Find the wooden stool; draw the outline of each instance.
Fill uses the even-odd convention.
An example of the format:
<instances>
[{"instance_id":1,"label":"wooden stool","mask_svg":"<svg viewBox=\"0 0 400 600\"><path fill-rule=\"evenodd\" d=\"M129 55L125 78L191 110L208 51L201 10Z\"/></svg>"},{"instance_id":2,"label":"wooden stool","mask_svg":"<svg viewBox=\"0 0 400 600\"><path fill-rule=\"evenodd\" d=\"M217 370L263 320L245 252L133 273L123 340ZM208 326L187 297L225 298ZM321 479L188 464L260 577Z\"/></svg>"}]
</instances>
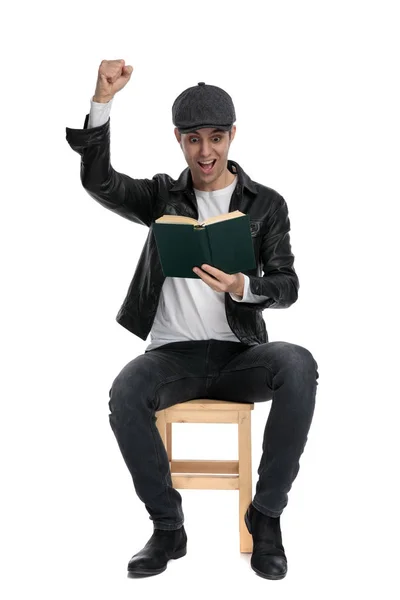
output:
<instances>
[{"instance_id":1,"label":"wooden stool","mask_svg":"<svg viewBox=\"0 0 400 600\"><path fill-rule=\"evenodd\" d=\"M200 399L193 399L156 412L157 421L156 423L167 452L170 464L171 476L173 487L177 489L216 489L239 490L239 519L240 553L250 553L253 549L253 540L247 529L244 519L245 512L252 500L251 424L251 412L254 408L254 404L231 402L222 400ZM238 460L172 460L172 423L238 423Z\"/></svg>"}]
</instances>

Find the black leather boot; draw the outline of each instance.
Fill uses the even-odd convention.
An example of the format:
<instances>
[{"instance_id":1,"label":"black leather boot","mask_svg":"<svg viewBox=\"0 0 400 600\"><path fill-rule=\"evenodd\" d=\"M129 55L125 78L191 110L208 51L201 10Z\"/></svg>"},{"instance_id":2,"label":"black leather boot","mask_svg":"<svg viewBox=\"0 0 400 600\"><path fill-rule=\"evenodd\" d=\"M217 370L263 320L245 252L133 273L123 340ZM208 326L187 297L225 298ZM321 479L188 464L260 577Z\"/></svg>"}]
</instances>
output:
<instances>
[{"instance_id":1,"label":"black leather boot","mask_svg":"<svg viewBox=\"0 0 400 600\"><path fill-rule=\"evenodd\" d=\"M155 529L151 537L142 550L133 556L128 563L128 577L134 577L135 575L142 576L146 576L158 574L166 570L169 559L177 559L186 555L187 549L187 536L183 525L180 529L174 530L167 530Z\"/></svg>"},{"instance_id":2,"label":"black leather boot","mask_svg":"<svg viewBox=\"0 0 400 600\"><path fill-rule=\"evenodd\" d=\"M251 567L259 576L269 579L280 579L286 576L287 570L287 561L282 543L282 539L280 525L280 517L272 517L264 515L254 507L251 503L245 515L245 521L247 528L253 539L253 551L251 559Z\"/></svg>"}]
</instances>

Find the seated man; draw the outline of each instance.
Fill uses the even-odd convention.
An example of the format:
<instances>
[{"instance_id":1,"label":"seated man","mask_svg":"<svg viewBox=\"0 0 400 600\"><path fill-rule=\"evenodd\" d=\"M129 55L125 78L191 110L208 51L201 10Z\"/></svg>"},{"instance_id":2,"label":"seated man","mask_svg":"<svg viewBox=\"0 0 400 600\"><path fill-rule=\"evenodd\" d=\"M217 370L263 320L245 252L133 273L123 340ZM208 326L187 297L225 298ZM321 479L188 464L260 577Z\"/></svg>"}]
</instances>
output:
<instances>
[{"instance_id":1,"label":"seated man","mask_svg":"<svg viewBox=\"0 0 400 600\"><path fill-rule=\"evenodd\" d=\"M261 577L278 580L287 574L287 562L281 536L280 516L288 501L288 493L299 470L299 460L305 446L314 411L319 367L310 351L301 346L284 341L269 342L262 311L267 308L288 308L297 300L299 285L289 238L290 225L286 200L274 190L251 180L238 163L228 158L229 148L235 136L235 110L231 97L221 88L203 83L185 90L176 99L172 108L174 132L188 166L176 180L165 174L157 174L151 179L134 179L113 169L110 162L110 113L113 96L129 82L133 69L121 60L101 61L96 88L83 129L66 128L66 138L72 149L81 154L81 182L88 194L105 207L134 222L149 227L149 234L125 299L117 315L117 322L145 341L151 334L151 342L143 353L124 366L113 382L109 393L110 423L137 493L153 521L153 534L143 549L132 557L128 565L129 575L153 575L166 570L168 561L185 555L187 541L181 495L172 485L168 457L156 425L155 412L189 399L208 398L251 403L273 400L266 425L255 495L245 515L246 525L253 538L252 568ZM162 214L179 214L203 221L207 218L238 209L249 216L257 267L244 273L228 274L210 265L199 265L194 278L164 277L151 226Z\"/></svg>"}]
</instances>

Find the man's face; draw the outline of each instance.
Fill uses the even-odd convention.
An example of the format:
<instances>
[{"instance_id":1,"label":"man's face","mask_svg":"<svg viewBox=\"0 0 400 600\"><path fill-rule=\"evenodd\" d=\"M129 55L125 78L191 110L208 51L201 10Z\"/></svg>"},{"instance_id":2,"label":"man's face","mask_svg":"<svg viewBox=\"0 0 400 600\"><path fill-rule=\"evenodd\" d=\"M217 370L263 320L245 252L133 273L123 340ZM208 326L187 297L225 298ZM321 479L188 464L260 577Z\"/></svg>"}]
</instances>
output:
<instances>
[{"instance_id":1,"label":"man's face","mask_svg":"<svg viewBox=\"0 0 400 600\"><path fill-rule=\"evenodd\" d=\"M231 138L229 138L229 132L220 130L213 128L201 128L192 132L181 134L177 128L174 129L175 136L181 147L187 163L191 171L194 188L206 191L210 191L223 188L230 184L233 180L234 176L227 168L227 162L230 143L234 138L237 126L233 125L231 133ZM211 166L203 163L208 163L212 161Z\"/></svg>"}]
</instances>

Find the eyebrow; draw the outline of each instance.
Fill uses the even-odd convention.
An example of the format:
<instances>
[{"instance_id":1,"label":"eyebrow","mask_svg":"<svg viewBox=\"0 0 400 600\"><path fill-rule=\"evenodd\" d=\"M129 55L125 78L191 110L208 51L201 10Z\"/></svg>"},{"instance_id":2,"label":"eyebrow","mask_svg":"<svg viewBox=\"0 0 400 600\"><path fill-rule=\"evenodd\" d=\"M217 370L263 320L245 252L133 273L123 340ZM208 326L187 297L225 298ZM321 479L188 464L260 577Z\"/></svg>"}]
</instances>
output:
<instances>
[{"instance_id":1,"label":"eyebrow","mask_svg":"<svg viewBox=\"0 0 400 600\"><path fill-rule=\"evenodd\" d=\"M216 132L226 133L225 132L225 130L219 129L215 129L210 133L212 134ZM199 134L199 131L190 131L192 132L188 132L188 134L192 134L194 133Z\"/></svg>"}]
</instances>

